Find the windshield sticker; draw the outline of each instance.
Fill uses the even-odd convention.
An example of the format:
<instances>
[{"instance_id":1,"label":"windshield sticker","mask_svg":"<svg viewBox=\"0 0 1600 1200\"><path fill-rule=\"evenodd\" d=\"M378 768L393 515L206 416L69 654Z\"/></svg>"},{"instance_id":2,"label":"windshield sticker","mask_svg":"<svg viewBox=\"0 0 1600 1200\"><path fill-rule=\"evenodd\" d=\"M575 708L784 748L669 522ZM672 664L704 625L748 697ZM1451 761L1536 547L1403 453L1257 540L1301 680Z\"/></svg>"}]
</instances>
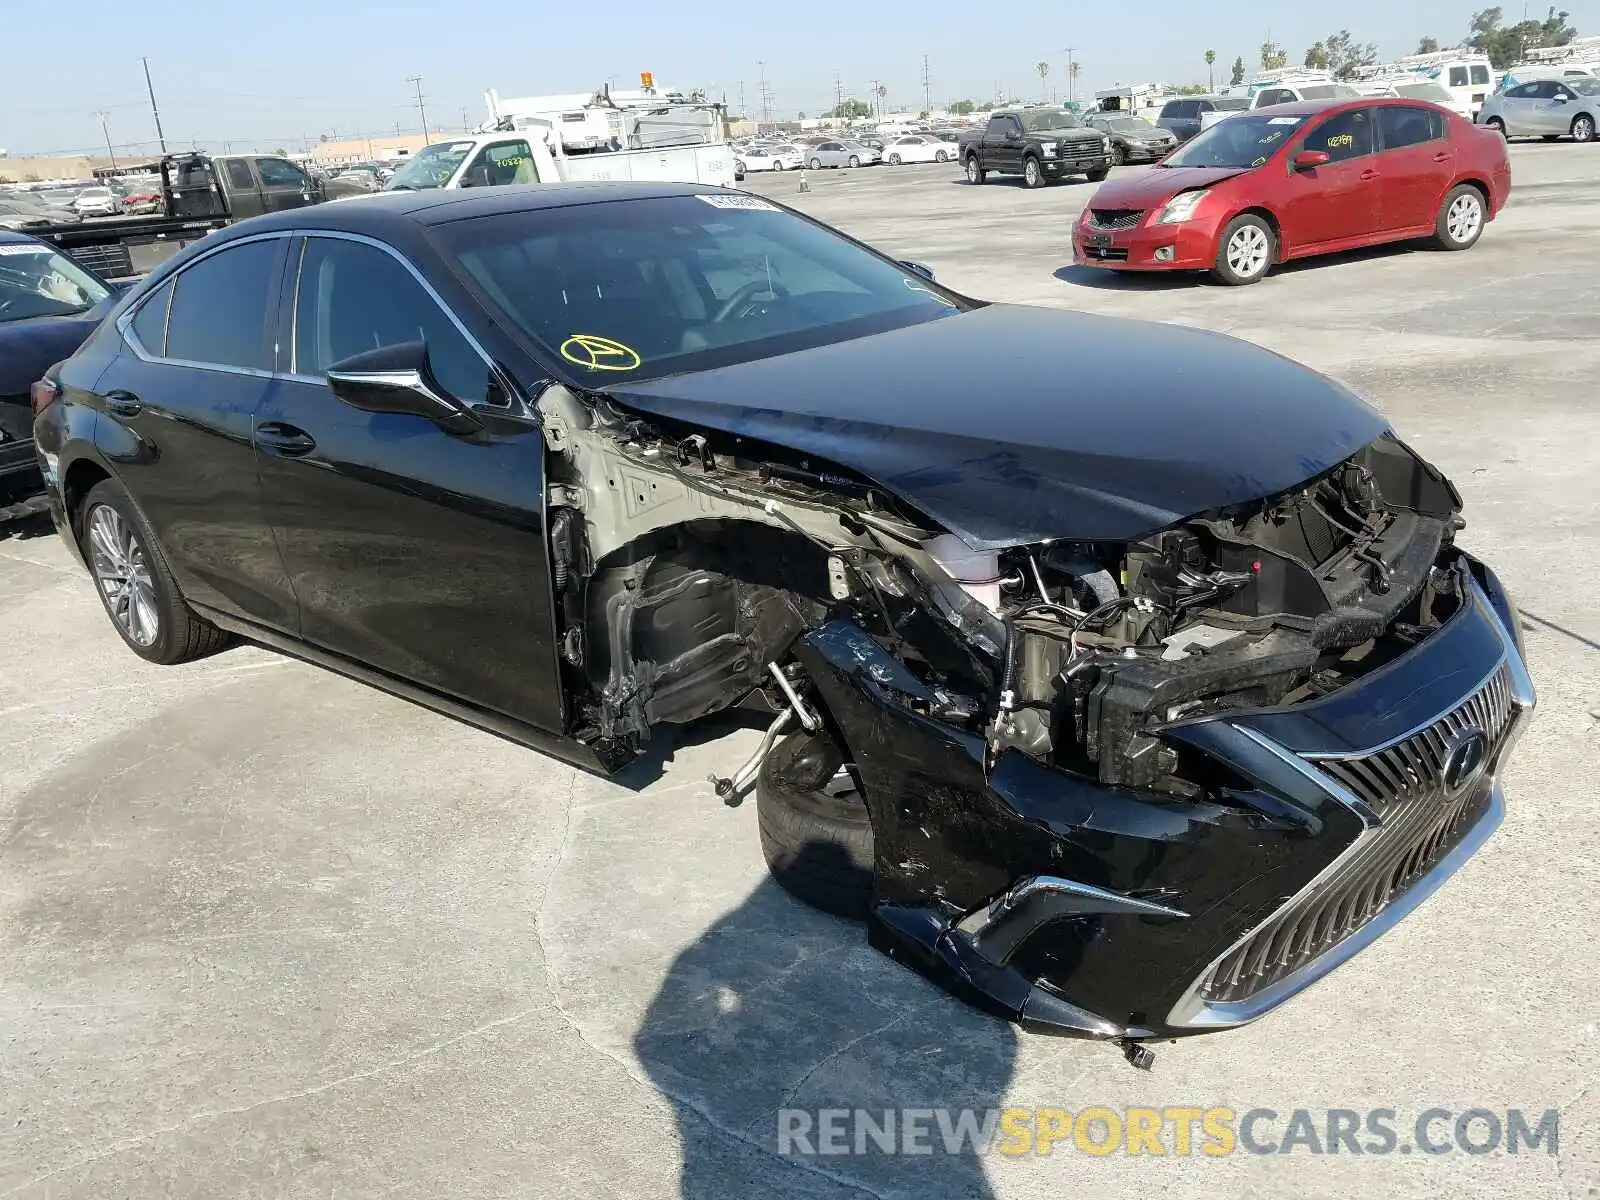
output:
<instances>
[{"instance_id":1,"label":"windshield sticker","mask_svg":"<svg viewBox=\"0 0 1600 1200\"><path fill-rule=\"evenodd\" d=\"M598 371L630 371L638 368L642 361L640 355L629 346L609 338L587 334L573 334L560 347L561 356L574 364Z\"/></svg>"},{"instance_id":2,"label":"windshield sticker","mask_svg":"<svg viewBox=\"0 0 1600 1200\"><path fill-rule=\"evenodd\" d=\"M1258 167L1264 165L1269 159L1265 156L1260 156L1253 160L1251 164L1252 167Z\"/></svg>"},{"instance_id":3,"label":"windshield sticker","mask_svg":"<svg viewBox=\"0 0 1600 1200\"><path fill-rule=\"evenodd\" d=\"M1264 145L1274 142L1284 136L1283 131L1279 130L1275 130L1266 134L1260 139L1260 143Z\"/></svg>"},{"instance_id":4,"label":"windshield sticker","mask_svg":"<svg viewBox=\"0 0 1600 1200\"><path fill-rule=\"evenodd\" d=\"M905 287L910 291L921 293L927 295L939 303L954 309L958 306L946 297L942 296L911 278L904 278L903 282Z\"/></svg>"},{"instance_id":5,"label":"windshield sticker","mask_svg":"<svg viewBox=\"0 0 1600 1200\"><path fill-rule=\"evenodd\" d=\"M756 196L736 194L697 194L696 198L715 208L764 211L779 211L776 205Z\"/></svg>"},{"instance_id":6,"label":"windshield sticker","mask_svg":"<svg viewBox=\"0 0 1600 1200\"><path fill-rule=\"evenodd\" d=\"M1288 125L1290 126L1299 124L1304 118L1291 116L1289 117L1275 117L1270 119L1268 123L1272 125Z\"/></svg>"},{"instance_id":7,"label":"windshield sticker","mask_svg":"<svg viewBox=\"0 0 1600 1200\"><path fill-rule=\"evenodd\" d=\"M13 243L0 245L0 256L35 255L45 255L54 253L52 248L45 245L29 243Z\"/></svg>"}]
</instances>

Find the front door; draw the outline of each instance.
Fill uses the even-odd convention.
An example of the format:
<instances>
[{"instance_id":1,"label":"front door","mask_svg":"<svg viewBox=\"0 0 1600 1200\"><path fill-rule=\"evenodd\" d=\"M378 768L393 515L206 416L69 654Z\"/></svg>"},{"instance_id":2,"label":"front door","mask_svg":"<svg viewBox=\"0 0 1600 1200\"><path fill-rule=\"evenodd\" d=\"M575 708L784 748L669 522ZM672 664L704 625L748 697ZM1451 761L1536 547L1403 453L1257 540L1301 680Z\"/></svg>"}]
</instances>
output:
<instances>
[{"instance_id":1,"label":"front door","mask_svg":"<svg viewBox=\"0 0 1600 1200\"><path fill-rule=\"evenodd\" d=\"M1289 255L1327 244L1374 233L1380 228L1379 169L1376 160L1372 108L1344 109L1311 129L1297 149L1328 153L1330 162L1320 167L1294 171L1284 208L1283 231Z\"/></svg>"},{"instance_id":2,"label":"front door","mask_svg":"<svg viewBox=\"0 0 1600 1200\"><path fill-rule=\"evenodd\" d=\"M1454 152L1446 137L1446 117L1439 108L1395 104L1383 106L1377 110L1380 150L1375 160L1379 170L1380 226L1385 233L1419 228L1434 225L1444 193L1454 171Z\"/></svg>"},{"instance_id":3,"label":"front door","mask_svg":"<svg viewBox=\"0 0 1600 1200\"><path fill-rule=\"evenodd\" d=\"M256 168L263 187L263 208L267 212L280 211L311 205L315 197L316 190L312 180L302 169L285 159L264 157L256 160Z\"/></svg>"},{"instance_id":4,"label":"front door","mask_svg":"<svg viewBox=\"0 0 1600 1200\"><path fill-rule=\"evenodd\" d=\"M496 372L400 259L371 243L321 236L305 239L298 277L290 373L274 381L257 413L253 436L260 455L261 486L274 533L299 601L299 628L305 641L415 683L554 732L562 729L551 583L543 524L544 446L539 427L512 414ZM341 360L377 347L424 340L440 387L479 409L487 428L469 437L453 436L422 417L361 412L342 404L325 384L325 371Z\"/></svg>"},{"instance_id":5,"label":"front door","mask_svg":"<svg viewBox=\"0 0 1600 1200\"><path fill-rule=\"evenodd\" d=\"M1534 131L1542 135L1560 135L1569 133L1572 118L1576 111L1572 103L1576 96L1566 85L1556 80L1545 80L1536 85L1539 90L1537 99L1531 106L1531 118Z\"/></svg>"}]
</instances>

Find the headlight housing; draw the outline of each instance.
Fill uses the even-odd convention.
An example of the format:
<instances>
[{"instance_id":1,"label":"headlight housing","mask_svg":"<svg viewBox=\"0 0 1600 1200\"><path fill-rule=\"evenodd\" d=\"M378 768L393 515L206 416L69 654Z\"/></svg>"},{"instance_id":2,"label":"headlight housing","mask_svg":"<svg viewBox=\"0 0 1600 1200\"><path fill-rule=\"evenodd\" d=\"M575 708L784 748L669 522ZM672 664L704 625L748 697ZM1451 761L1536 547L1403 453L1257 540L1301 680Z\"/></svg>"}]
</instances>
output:
<instances>
[{"instance_id":1,"label":"headlight housing","mask_svg":"<svg viewBox=\"0 0 1600 1200\"><path fill-rule=\"evenodd\" d=\"M1169 224L1180 223L1190 220L1199 204L1209 194L1209 189L1199 189L1181 193L1170 200L1157 216L1154 224Z\"/></svg>"},{"instance_id":2,"label":"headlight housing","mask_svg":"<svg viewBox=\"0 0 1600 1200\"><path fill-rule=\"evenodd\" d=\"M1041 142L1041 150L1044 156L1048 158L1056 157L1057 153L1057 142L1053 141Z\"/></svg>"}]
</instances>

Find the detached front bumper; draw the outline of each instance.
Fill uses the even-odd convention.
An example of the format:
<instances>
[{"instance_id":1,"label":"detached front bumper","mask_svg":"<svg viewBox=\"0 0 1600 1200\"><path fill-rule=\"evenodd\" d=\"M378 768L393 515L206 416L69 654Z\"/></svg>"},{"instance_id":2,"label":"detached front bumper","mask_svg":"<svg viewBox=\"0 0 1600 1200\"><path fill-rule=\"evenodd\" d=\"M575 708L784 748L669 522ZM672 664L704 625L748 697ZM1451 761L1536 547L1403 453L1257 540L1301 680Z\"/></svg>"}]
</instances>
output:
<instances>
[{"instance_id":1,"label":"detached front bumper","mask_svg":"<svg viewBox=\"0 0 1600 1200\"><path fill-rule=\"evenodd\" d=\"M0 504L7 503L7 498L39 491L43 487L31 434L33 418L25 399L18 401L0 398Z\"/></svg>"},{"instance_id":2,"label":"detached front bumper","mask_svg":"<svg viewBox=\"0 0 1600 1200\"><path fill-rule=\"evenodd\" d=\"M1238 711L1168 727L1163 735L1224 762L1249 785L1202 804L1100 784L1008 751L986 773L982 741L919 713L921 684L854 624L836 620L805 639L798 653L844 733L863 781L875 839L875 904L869 930L872 943L975 1005L1040 1032L1100 1038L1148 1039L1200 1033L1250 1022L1316 981L1386 931L1452 874L1494 832L1504 811L1499 776L1535 705L1511 602L1491 571L1469 559L1470 595L1446 625L1401 657L1319 701L1276 710Z\"/></svg>"},{"instance_id":3,"label":"detached front bumper","mask_svg":"<svg viewBox=\"0 0 1600 1200\"><path fill-rule=\"evenodd\" d=\"M1073 229L1073 250L1075 264L1093 267L1149 271L1184 270L1209 270L1215 265L1219 232L1214 223L1203 219L1173 224L1153 224L1150 214L1144 214L1137 226L1127 229L1106 229L1081 219Z\"/></svg>"}]
</instances>

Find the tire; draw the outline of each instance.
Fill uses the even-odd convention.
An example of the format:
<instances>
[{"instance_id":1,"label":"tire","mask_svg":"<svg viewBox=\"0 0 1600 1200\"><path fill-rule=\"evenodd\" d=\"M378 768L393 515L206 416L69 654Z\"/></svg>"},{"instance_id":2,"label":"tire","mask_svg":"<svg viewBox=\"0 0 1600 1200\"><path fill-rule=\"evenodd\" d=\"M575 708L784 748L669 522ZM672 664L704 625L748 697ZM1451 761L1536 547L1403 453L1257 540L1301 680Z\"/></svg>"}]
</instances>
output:
<instances>
[{"instance_id":1,"label":"tire","mask_svg":"<svg viewBox=\"0 0 1600 1200\"><path fill-rule=\"evenodd\" d=\"M1570 129L1571 135L1575 141L1582 143L1594 141L1596 136L1596 122L1594 116L1588 113L1580 113L1573 119Z\"/></svg>"},{"instance_id":2,"label":"tire","mask_svg":"<svg viewBox=\"0 0 1600 1200\"><path fill-rule=\"evenodd\" d=\"M1111 150L1111 162L1113 166L1121 166L1126 164L1127 160L1127 156L1125 148L1119 144L1113 143Z\"/></svg>"},{"instance_id":3,"label":"tire","mask_svg":"<svg viewBox=\"0 0 1600 1200\"><path fill-rule=\"evenodd\" d=\"M1442 249L1456 251L1469 249L1480 237L1487 218L1482 194L1470 185L1463 184L1452 189L1444 199L1436 224L1434 243Z\"/></svg>"},{"instance_id":4,"label":"tire","mask_svg":"<svg viewBox=\"0 0 1600 1200\"><path fill-rule=\"evenodd\" d=\"M1260 217L1253 214L1241 214L1228 223L1219 239L1217 255L1213 273L1222 282L1231 286L1240 286L1257 282L1269 272L1276 253L1276 239L1270 226Z\"/></svg>"},{"instance_id":5,"label":"tire","mask_svg":"<svg viewBox=\"0 0 1600 1200\"><path fill-rule=\"evenodd\" d=\"M847 167L852 168L857 168L861 166L859 157L855 155L851 155L847 161Z\"/></svg>"},{"instance_id":6,"label":"tire","mask_svg":"<svg viewBox=\"0 0 1600 1200\"><path fill-rule=\"evenodd\" d=\"M810 169L815 171L823 168L820 159L813 157L809 162Z\"/></svg>"},{"instance_id":7,"label":"tire","mask_svg":"<svg viewBox=\"0 0 1600 1200\"><path fill-rule=\"evenodd\" d=\"M1098 183L1103 182L1108 178L1110 171L1110 167L1104 167L1086 172L1086 179L1092 183Z\"/></svg>"},{"instance_id":8,"label":"tire","mask_svg":"<svg viewBox=\"0 0 1600 1200\"><path fill-rule=\"evenodd\" d=\"M872 901L874 848L870 819L840 752L830 736L795 732L780 740L761 765L756 784L758 824L763 854L775 882L794 897L819 910L852 919L866 918Z\"/></svg>"},{"instance_id":9,"label":"tire","mask_svg":"<svg viewBox=\"0 0 1600 1200\"><path fill-rule=\"evenodd\" d=\"M1503 139L1509 139L1503 120L1498 117L1490 117L1485 121L1485 125L1499 133Z\"/></svg>"},{"instance_id":10,"label":"tire","mask_svg":"<svg viewBox=\"0 0 1600 1200\"><path fill-rule=\"evenodd\" d=\"M943 150L938 150L935 155L934 162L942 164L948 162L949 156L947 152Z\"/></svg>"},{"instance_id":11,"label":"tire","mask_svg":"<svg viewBox=\"0 0 1600 1200\"><path fill-rule=\"evenodd\" d=\"M898 166L902 164L902 157L897 153L889 155L888 160L889 165Z\"/></svg>"},{"instance_id":12,"label":"tire","mask_svg":"<svg viewBox=\"0 0 1600 1200\"><path fill-rule=\"evenodd\" d=\"M107 478L90 490L75 520L75 532L97 590L113 626L133 653L154 664L173 665L211 655L229 644L229 635L195 613L183 599L147 518L120 484ZM111 575L118 573L132 585L113 593Z\"/></svg>"},{"instance_id":13,"label":"tire","mask_svg":"<svg viewBox=\"0 0 1600 1200\"><path fill-rule=\"evenodd\" d=\"M1024 157L1023 164L1023 175L1024 185L1032 190L1046 186L1049 183L1038 158L1030 154Z\"/></svg>"},{"instance_id":14,"label":"tire","mask_svg":"<svg viewBox=\"0 0 1600 1200\"><path fill-rule=\"evenodd\" d=\"M977 154L972 154L967 157L965 164L965 171L969 184L978 185L985 182L988 172L982 168Z\"/></svg>"}]
</instances>

